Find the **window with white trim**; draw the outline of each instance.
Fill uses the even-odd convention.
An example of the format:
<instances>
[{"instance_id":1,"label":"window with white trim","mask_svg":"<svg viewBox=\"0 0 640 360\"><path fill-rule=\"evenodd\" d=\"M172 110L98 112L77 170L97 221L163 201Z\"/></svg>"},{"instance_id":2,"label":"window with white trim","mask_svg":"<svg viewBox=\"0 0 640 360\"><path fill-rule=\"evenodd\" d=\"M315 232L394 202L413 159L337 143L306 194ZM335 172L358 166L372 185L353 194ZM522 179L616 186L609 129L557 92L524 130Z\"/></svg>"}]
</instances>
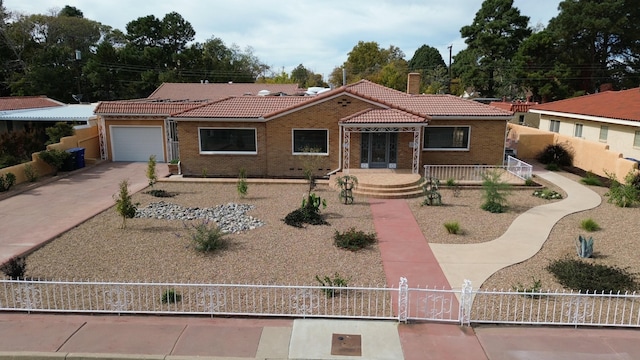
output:
<instances>
[{"instance_id":1,"label":"window with white trim","mask_svg":"<svg viewBox=\"0 0 640 360\"><path fill-rule=\"evenodd\" d=\"M199 135L200 153L205 154L257 154L257 132L255 128L199 128Z\"/></svg>"},{"instance_id":2,"label":"window with white trim","mask_svg":"<svg viewBox=\"0 0 640 360\"><path fill-rule=\"evenodd\" d=\"M426 150L469 150L469 139L470 127L466 126L458 127L428 126L424 128L424 133L423 148Z\"/></svg>"},{"instance_id":3,"label":"window with white trim","mask_svg":"<svg viewBox=\"0 0 640 360\"><path fill-rule=\"evenodd\" d=\"M575 125L574 132L574 136L580 138L582 137L583 129L583 124L580 124L576 123Z\"/></svg>"},{"instance_id":4,"label":"window with white trim","mask_svg":"<svg viewBox=\"0 0 640 360\"><path fill-rule=\"evenodd\" d=\"M555 120L550 120L549 129L549 131L557 133L559 132L560 122L561 121Z\"/></svg>"},{"instance_id":5,"label":"window with white trim","mask_svg":"<svg viewBox=\"0 0 640 360\"><path fill-rule=\"evenodd\" d=\"M640 131L635 131L633 146L635 148L640 148Z\"/></svg>"},{"instance_id":6,"label":"window with white trim","mask_svg":"<svg viewBox=\"0 0 640 360\"><path fill-rule=\"evenodd\" d=\"M315 155L328 155L328 129L292 129L292 153L298 155L308 154Z\"/></svg>"},{"instance_id":7,"label":"window with white trim","mask_svg":"<svg viewBox=\"0 0 640 360\"><path fill-rule=\"evenodd\" d=\"M608 126L604 126L604 125L600 127L599 140L602 142L606 142L608 137Z\"/></svg>"}]
</instances>

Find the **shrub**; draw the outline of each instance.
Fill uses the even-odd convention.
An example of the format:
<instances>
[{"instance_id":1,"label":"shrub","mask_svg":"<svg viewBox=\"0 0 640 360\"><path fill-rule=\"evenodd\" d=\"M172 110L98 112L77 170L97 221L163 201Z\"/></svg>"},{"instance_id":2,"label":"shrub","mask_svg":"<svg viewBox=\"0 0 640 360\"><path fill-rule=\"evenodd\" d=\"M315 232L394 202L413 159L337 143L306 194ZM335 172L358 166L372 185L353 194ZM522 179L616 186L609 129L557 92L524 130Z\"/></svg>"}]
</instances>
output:
<instances>
[{"instance_id":1,"label":"shrub","mask_svg":"<svg viewBox=\"0 0 640 360\"><path fill-rule=\"evenodd\" d=\"M584 292L591 291L615 292L622 291L632 291L637 289L638 285L632 274L623 269L599 264L593 264L581 260L564 258L551 263L547 268L563 286L567 288Z\"/></svg>"},{"instance_id":2,"label":"shrub","mask_svg":"<svg viewBox=\"0 0 640 360\"><path fill-rule=\"evenodd\" d=\"M54 126L46 128L45 131L49 139L45 144L46 145L52 144L59 143L61 138L69 136L73 136L75 131L72 125L65 122L57 122Z\"/></svg>"},{"instance_id":3,"label":"shrub","mask_svg":"<svg viewBox=\"0 0 640 360\"><path fill-rule=\"evenodd\" d=\"M28 161L32 160L32 154L41 150L46 146L44 144L47 139L47 137L44 130L40 128L33 128L28 130L16 130L8 132L4 132L0 133L0 167L16 165Z\"/></svg>"},{"instance_id":4,"label":"shrub","mask_svg":"<svg viewBox=\"0 0 640 360\"><path fill-rule=\"evenodd\" d=\"M322 199L314 193L310 193L302 202L302 207L291 212L284 218L284 222L288 225L296 227L302 228L305 223L312 225L324 225L328 224L320 213L320 206L326 209L326 200Z\"/></svg>"},{"instance_id":5,"label":"shrub","mask_svg":"<svg viewBox=\"0 0 640 360\"><path fill-rule=\"evenodd\" d=\"M315 277L316 279L324 288L321 289L329 299L342 291L339 289L335 289L338 287L347 287L348 283L348 279L343 278L336 272L332 278L328 276L324 276L324 278L320 278L317 274Z\"/></svg>"},{"instance_id":6,"label":"shrub","mask_svg":"<svg viewBox=\"0 0 640 360\"><path fill-rule=\"evenodd\" d=\"M344 175L342 176L336 177L336 185L340 188L339 197L341 201L345 204L353 204L354 200L353 195L353 190L358 184L358 180L356 176L350 175Z\"/></svg>"},{"instance_id":7,"label":"shrub","mask_svg":"<svg viewBox=\"0 0 640 360\"><path fill-rule=\"evenodd\" d=\"M520 292L526 294L523 296L527 297L531 297L536 298L540 296L538 295L527 295L527 293L531 294L532 293L540 293L542 286L541 280L534 277L532 277L532 284L528 287L522 284L523 283L518 283L514 286L512 286L512 289L517 292Z\"/></svg>"},{"instance_id":8,"label":"shrub","mask_svg":"<svg viewBox=\"0 0 640 360\"><path fill-rule=\"evenodd\" d=\"M626 175L624 184L619 182L614 174L607 174L611 182L610 189L605 195L605 196L609 197L608 202L614 204L619 207L631 207L640 201L640 190L633 183L636 175L631 171Z\"/></svg>"},{"instance_id":9,"label":"shrub","mask_svg":"<svg viewBox=\"0 0 640 360\"><path fill-rule=\"evenodd\" d=\"M601 180L591 172L587 172L585 176L580 180L583 184L587 185L598 186L603 186L603 184Z\"/></svg>"},{"instance_id":10,"label":"shrub","mask_svg":"<svg viewBox=\"0 0 640 360\"><path fill-rule=\"evenodd\" d=\"M167 190L158 189L153 189L146 192L146 193L155 197L166 198L173 197L177 194L169 192L165 191Z\"/></svg>"},{"instance_id":11,"label":"shrub","mask_svg":"<svg viewBox=\"0 0 640 360\"><path fill-rule=\"evenodd\" d=\"M446 186L451 187L457 186L458 185L455 180L454 178L448 178L446 181Z\"/></svg>"},{"instance_id":12,"label":"shrub","mask_svg":"<svg viewBox=\"0 0 640 360\"><path fill-rule=\"evenodd\" d=\"M352 226L347 232L341 233L336 230L334 236L334 244L338 247L352 251L356 251L367 247L377 242L377 238L376 233L366 233L362 231L357 231Z\"/></svg>"},{"instance_id":13,"label":"shrub","mask_svg":"<svg viewBox=\"0 0 640 360\"><path fill-rule=\"evenodd\" d=\"M571 166L573 162L573 153L568 149L566 145L562 144L550 144L538 154L536 158L540 163L545 164L554 164L559 167Z\"/></svg>"},{"instance_id":14,"label":"shrub","mask_svg":"<svg viewBox=\"0 0 640 360\"><path fill-rule=\"evenodd\" d=\"M510 193L511 189L510 185L500 179L501 173L495 170L493 171L488 171L482 174L483 181L482 185L484 202L481 206L482 209L493 213L503 213L506 209L507 197Z\"/></svg>"},{"instance_id":15,"label":"shrub","mask_svg":"<svg viewBox=\"0 0 640 360\"><path fill-rule=\"evenodd\" d=\"M545 169L549 171L558 171L560 170L560 166L558 164L554 163L550 163L545 165Z\"/></svg>"},{"instance_id":16,"label":"shrub","mask_svg":"<svg viewBox=\"0 0 640 360\"><path fill-rule=\"evenodd\" d=\"M174 290L175 289L168 289L163 292L161 299L161 302L165 304L170 304L179 302L182 298L182 295Z\"/></svg>"},{"instance_id":17,"label":"shrub","mask_svg":"<svg viewBox=\"0 0 640 360\"><path fill-rule=\"evenodd\" d=\"M50 150L44 150L39 153L39 158L54 168L54 175L64 167L66 163L67 163L71 160L72 156L71 154L65 151L56 149Z\"/></svg>"},{"instance_id":18,"label":"shrub","mask_svg":"<svg viewBox=\"0 0 640 360\"><path fill-rule=\"evenodd\" d=\"M9 172L5 174L4 175L0 174L0 192L8 191L15 183L16 182L16 178L15 174Z\"/></svg>"},{"instance_id":19,"label":"shrub","mask_svg":"<svg viewBox=\"0 0 640 360\"><path fill-rule=\"evenodd\" d=\"M239 176L236 188L237 188L238 196L239 194L240 198L244 198L247 194L248 190L248 185L246 179L246 171L244 168L240 168Z\"/></svg>"},{"instance_id":20,"label":"shrub","mask_svg":"<svg viewBox=\"0 0 640 360\"><path fill-rule=\"evenodd\" d=\"M548 200L555 199L561 199L563 198L561 194L557 192L547 188L542 188L544 189L535 190L532 194L533 196Z\"/></svg>"},{"instance_id":21,"label":"shrub","mask_svg":"<svg viewBox=\"0 0 640 360\"><path fill-rule=\"evenodd\" d=\"M133 203L130 195L128 189L128 180L122 180L119 185L119 193L117 197L115 197L116 205L116 211L123 219L121 228L124 229L126 228L126 219L130 218L134 218L137 210L137 204Z\"/></svg>"},{"instance_id":22,"label":"shrub","mask_svg":"<svg viewBox=\"0 0 640 360\"><path fill-rule=\"evenodd\" d=\"M439 186L439 179L431 177L426 179L426 180L422 188L424 196L425 197L421 205L422 206L428 205L429 206L437 206L442 205L442 199L441 195L438 190Z\"/></svg>"},{"instance_id":23,"label":"shrub","mask_svg":"<svg viewBox=\"0 0 640 360\"><path fill-rule=\"evenodd\" d=\"M9 260L2 268L4 274L11 279L24 279L25 272L26 268L26 260L22 257L14 257Z\"/></svg>"},{"instance_id":24,"label":"shrub","mask_svg":"<svg viewBox=\"0 0 640 360\"><path fill-rule=\"evenodd\" d=\"M537 186L538 184L531 178L526 178L525 181L525 186Z\"/></svg>"},{"instance_id":25,"label":"shrub","mask_svg":"<svg viewBox=\"0 0 640 360\"><path fill-rule=\"evenodd\" d=\"M190 224L186 223L183 224L188 233L191 240L194 245L196 250L202 252L211 252L227 248L229 243L226 236L227 235L223 230L219 228L215 222L205 219L198 222Z\"/></svg>"},{"instance_id":26,"label":"shrub","mask_svg":"<svg viewBox=\"0 0 640 360\"><path fill-rule=\"evenodd\" d=\"M589 231L587 232L592 232L600 230L600 226L593 219L589 218L581 221L581 223L580 227L584 230Z\"/></svg>"},{"instance_id":27,"label":"shrub","mask_svg":"<svg viewBox=\"0 0 640 360\"><path fill-rule=\"evenodd\" d=\"M154 186L158 179L156 169L156 156L154 155L150 155L147 166L146 173L146 178L147 176L149 186L152 187Z\"/></svg>"},{"instance_id":28,"label":"shrub","mask_svg":"<svg viewBox=\"0 0 640 360\"><path fill-rule=\"evenodd\" d=\"M30 182L34 182L38 180L39 176L37 169L30 163L26 163L24 166L24 172L26 179Z\"/></svg>"},{"instance_id":29,"label":"shrub","mask_svg":"<svg viewBox=\"0 0 640 360\"><path fill-rule=\"evenodd\" d=\"M456 221L451 221L453 222L448 222L444 223L444 226L449 234L457 234L461 233L461 229L459 223Z\"/></svg>"}]
</instances>

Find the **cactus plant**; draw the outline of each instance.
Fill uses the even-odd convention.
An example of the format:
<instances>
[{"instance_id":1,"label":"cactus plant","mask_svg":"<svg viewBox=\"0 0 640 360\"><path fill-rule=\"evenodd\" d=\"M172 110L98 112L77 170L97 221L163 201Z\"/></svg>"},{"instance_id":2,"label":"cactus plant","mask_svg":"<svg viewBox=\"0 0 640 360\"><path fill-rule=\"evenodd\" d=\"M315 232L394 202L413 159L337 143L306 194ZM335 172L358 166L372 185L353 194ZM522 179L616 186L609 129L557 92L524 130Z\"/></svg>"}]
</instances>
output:
<instances>
[{"instance_id":1,"label":"cactus plant","mask_svg":"<svg viewBox=\"0 0 640 360\"><path fill-rule=\"evenodd\" d=\"M576 248L578 255L582 258L588 258L592 257L593 253L593 243L594 241L592 237L586 238L581 235L580 234L576 243Z\"/></svg>"}]
</instances>

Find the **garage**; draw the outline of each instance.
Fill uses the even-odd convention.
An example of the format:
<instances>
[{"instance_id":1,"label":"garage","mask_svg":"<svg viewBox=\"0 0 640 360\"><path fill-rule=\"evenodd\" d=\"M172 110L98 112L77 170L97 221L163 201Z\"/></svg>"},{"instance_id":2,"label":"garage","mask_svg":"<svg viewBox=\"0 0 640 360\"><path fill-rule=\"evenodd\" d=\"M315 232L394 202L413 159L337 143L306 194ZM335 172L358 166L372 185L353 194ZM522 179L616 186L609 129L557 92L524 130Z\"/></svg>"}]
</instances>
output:
<instances>
[{"instance_id":1,"label":"garage","mask_svg":"<svg viewBox=\"0 0 640 360\"><path fill-rule=\"evenodd\" d=\"M164 148L163 146L164 138L161 126L110 126L111 145L113 161L146 162L151 155L156 155L157 162L164 162Z\"/></svg>"}]
</instances>

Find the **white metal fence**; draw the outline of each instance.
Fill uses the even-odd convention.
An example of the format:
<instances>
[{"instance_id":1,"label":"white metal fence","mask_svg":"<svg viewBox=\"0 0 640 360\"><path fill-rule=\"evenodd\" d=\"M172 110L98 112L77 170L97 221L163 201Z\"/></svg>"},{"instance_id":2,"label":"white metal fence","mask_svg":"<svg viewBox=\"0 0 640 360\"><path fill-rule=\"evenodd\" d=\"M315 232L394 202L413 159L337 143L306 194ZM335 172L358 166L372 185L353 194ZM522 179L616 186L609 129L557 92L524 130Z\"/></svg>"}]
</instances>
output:
<instances>
[{"instance_id":1,"label":"white metal fence","mask_svg":"<svg viewBox=\"0 0 640 360\"><path fill-rule=\"evenodd\" d=\"M604 293L492 291L474 290L468 281L458 290L418 288L410 288L406 279L401 278L398 288L374 287L339 287L215 284L141 283L16 280L0 280L0 311L112 314L169 314L214 315L344 318L371 319L393 319L403 322L415 320L457 323L463 325L478 323L632 327L640 327L640 295L633 293Z\"/></svg>"},{"instance_id":2,"label":"white metal fence","mask_svg":"<svg viewBox=\"0 0 640 360\"><path fill-rule=\"evenodd\" d=\"M456 181L483 182L483 176L488 172L498 170L507 172L515 176L520 179L524 179L531 178L532 174L532 166L529 164L511 156L509 156L506 161L506 165L501 166L489 165L424 165L424 178L436 178L441 181L445 181L451 179Z\"/></svg>"}]
</instances>

